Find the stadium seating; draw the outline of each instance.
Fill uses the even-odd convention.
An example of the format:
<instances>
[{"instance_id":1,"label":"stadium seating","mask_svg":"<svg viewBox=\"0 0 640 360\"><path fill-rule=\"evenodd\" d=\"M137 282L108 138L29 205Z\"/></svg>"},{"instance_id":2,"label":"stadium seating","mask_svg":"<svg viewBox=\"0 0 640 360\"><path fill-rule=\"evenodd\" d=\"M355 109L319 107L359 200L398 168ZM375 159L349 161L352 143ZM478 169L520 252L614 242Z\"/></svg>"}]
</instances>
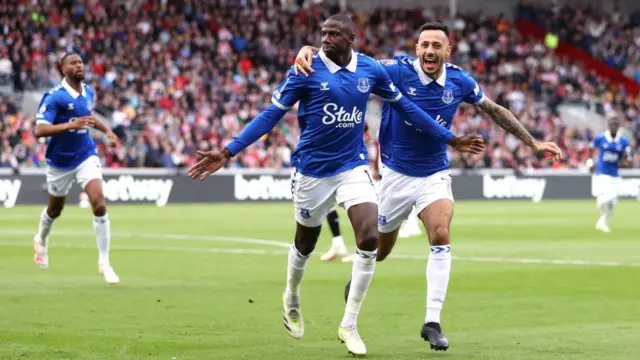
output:
<instances>
[{"instance_id":1,"label":"stadium seating","mask_svg":"<svg viewBox=\"0 0 640 360\"><path fill-rule=\"evenodd\" d=\"M42 91L61 81L54 63L63 52L77 51L85 58L87 82L97 89L99 100L95 110L106 117L125 145L120 147L107 146L96 137L104 165L108 167L184 167L194 163L196 151L219 147L227 143L255 116L268 105L273 88L283 79L299 48L306 44L319 44L319 27L324 17L336 10L312 6L286 9L258 6L221 8L195 1L180 6L169 0L164 8L161 2L143 1L126 3L89 0L82 4L69 1L52 1L59 6L32 6L30 1L0 1L0 18L10 31L0 33L0 143L1 147L0 166L43 167L44 145L32 135L33 118L22 114L18 94L27 90ZM457 133L479 132L489 144L485 154L473 157L451 154L452 166L466 168L511 168L582 167L586 158L588 142L604 124L570 122L558 108L564 104L578 104L594 114L612 109L624 112L628 121L626 125L640 139L640 113L637 100L617 94L610 83L553 54L549 49L520 35L506 18L485 18L476 13L450 18L435 9L428 14L415 10L378 9L374 11L354 12L358 26L357 50L379 58L412 52L417 28L427 20L441 19L451 27L454 50L452 61L475 75L488 96L511 109L537 138L558 142L567 154L566 160L554 164L534 154L472 107L462 106L453 125ZM290 112L273 131L234 159L228 166L281 168L290 166L290 157L299 135L294 112Z\"/></svg>"}]
</instances>

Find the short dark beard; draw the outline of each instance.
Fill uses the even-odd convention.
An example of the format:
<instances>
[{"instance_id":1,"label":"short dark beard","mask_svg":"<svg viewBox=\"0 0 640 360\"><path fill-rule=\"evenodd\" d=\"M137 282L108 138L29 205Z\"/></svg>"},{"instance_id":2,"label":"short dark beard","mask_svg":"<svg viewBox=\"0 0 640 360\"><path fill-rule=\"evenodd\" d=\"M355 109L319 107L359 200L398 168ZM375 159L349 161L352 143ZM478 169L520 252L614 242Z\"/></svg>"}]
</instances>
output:
<instances>
[{"instance_id":1,"label":"short dark beard","mask_svg":"<svg viewBox=\"0 0 640 360\"><path fill-rule=\"evenodd\" d=\"M66 77L72 81L78 84L79 84L84 81L84 75L67 75Z\"/></svg>"}]
</instances>

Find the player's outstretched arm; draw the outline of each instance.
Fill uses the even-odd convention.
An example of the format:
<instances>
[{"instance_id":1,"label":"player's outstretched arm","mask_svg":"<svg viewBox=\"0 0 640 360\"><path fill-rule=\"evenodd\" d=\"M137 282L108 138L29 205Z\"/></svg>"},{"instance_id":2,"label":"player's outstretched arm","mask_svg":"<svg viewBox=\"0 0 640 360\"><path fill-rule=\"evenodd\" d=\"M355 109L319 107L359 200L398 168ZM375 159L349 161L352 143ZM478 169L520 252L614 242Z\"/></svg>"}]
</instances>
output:
<instances>
[{"instance_id":1,"label":"player's outstretched arm","mask_svg":"<svg viewBox=\"0 0 640 360\"><path fill-rule=\"evenodd\" d=\"M276 105L272 105L251 121L235 139L220 151L214 150L206 152L198 151L198 155L203 158L188 170L188 175L190 178L204 180L210 175L219 170L225 164L227 160L234 156L272 130L275 126L286 113L287 110L282 109Z\"/></svg>"},{"instance_id":2,"label":"player's outstretched arm","mask_svg":"<svg viewBox=\"0 0 640 360\"><path fill-rule=\"evenodd\" d=\"M515 136L527 145L537 152L548 152L552 154L554 162L562 158L562 152L558 145L552 142L539 142L532 136L509 110L497 104L490 99L485 97L483 101L475 105L479 109L491 117L494 122L502 128Z\"/></svg>"}]
</instances>

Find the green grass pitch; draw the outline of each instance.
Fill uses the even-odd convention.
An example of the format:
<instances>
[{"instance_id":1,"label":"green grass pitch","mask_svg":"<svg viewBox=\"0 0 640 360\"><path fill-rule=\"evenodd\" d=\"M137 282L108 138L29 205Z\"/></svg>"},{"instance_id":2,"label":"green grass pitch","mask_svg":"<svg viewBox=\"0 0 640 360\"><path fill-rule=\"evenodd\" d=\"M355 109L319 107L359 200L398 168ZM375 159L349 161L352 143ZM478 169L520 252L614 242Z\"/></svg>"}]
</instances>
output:
<instances>
[{"instance_id":1,"label":"green grass pitch","mask_svg":"<svg viewBox=\"0 0 640 360\"><path fill-rule=\"evenodd\" d=\"M294 226L291 204L172 205L162 208L141 205L109 206L112 226L112 262L122 282L109 288L97 273L97 253L89 210L70 205L52 230L49 269L42 272L32 261L32 239L42 207L0 208L0 359L177 359L260 359L349 359L346 349L337 339L337 328L344 309L343 290L351 268L350 264L320 262L319 255L329 246L330 233L326 223L314 257L309 263L302 287L302 307L307 329L303 340L290 339L282 325L281 298L286 272L286 246L291 242ZM456 359L606 360L640 359L640 202L621 201L610 222L612 234L601 234L593 228L598 217L594 201L498 202L458 202L452 228L454 262L448 295L443 312L443 325L452 346L446 353L433 353L419 336L425 308L425 265L428 248L425 236L400 240L392 257L379 265L359 319L359 329L371 359ZM342 229L351 251L354 238L345 214L341 211Z\"/></svg>"}]
</instances>

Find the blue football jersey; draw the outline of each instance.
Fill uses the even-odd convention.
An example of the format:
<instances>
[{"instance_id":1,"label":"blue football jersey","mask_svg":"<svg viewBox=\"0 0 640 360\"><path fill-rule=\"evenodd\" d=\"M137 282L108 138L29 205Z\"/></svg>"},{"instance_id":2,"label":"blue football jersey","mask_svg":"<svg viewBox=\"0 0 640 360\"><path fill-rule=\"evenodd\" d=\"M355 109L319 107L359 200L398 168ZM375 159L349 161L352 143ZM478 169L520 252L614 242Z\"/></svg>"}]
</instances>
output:
<instances>
[{"instance_id":1,"label":"blue football jersey","mask_svg":"<svg viewBox=\"0 0 640 360\"><path fill-rule=\"evenodd\" d=\"M292 155L292 165L302 174L315 177L329 177L358 166L368 164L368 156L363 137L367 102L371 92L390 102L398 101L402 96L380 64L368 56L353 52L350 63L344 67L337 65L321 51L313 58L312 67L316 70L311 76L295 75L293 69L272 96L272 104L283 110L288 110L299 100L298 120L301 131L300 140Z\"/></svg>"},{"instance_id":2,"label":"blue football jersey","mask_svg":"<svg viewBox=\"0 0 640 360\"><path fill-rule=\"evenodd\" d=\"M428 77L421 68L419 59L414 59L408 56L397 56L390 60L381 60L380 62L389 74L391 78L403 95L432 117L445 128L450 129L459 104L463 101L470 104L479 104L484 98L483 91L472 76L462 69L452 64L446 63L441 76L435 80ZM409 176L424 177L449 168L449 162L446 155L447 145L438 141L410 124L406 117L385 103L383 107L379 136L381 162L396 172Z\"/></svg>"},{"instance_id":3,"label":"blue football jersey","mask_svg":"<svg viewBox=\"0 0 640 360\"><path fill-rule=\"evenodd\" d=\"M60 124L74 121L80 117L91 115L96 93L87 84L82 84L82 93L80 94L71 87L64 79L61 84L48 91L41 100L36 117L36 124ZM96 146L87 129L71 130L49 138L46 146L46 161L49 166L62 170L70 170L75 168L92 155L97 155Z\"/></svg>"},{"instance_id":4,"label":"blue football jersey","mask_svg":"<svg viewBox=\"0 0 640 360\"><path fill-rule=\"evenodd\" d=\"M608 130L602 134L596 136L590 144L591 148L598 149L598 159L595 171L596 175L602 174L617 177L619 176L619 164L621 159L625 156L631 156L631 147L628 139L620 134L619 131L614 139Z\"/></svg>"}]
</instances>

